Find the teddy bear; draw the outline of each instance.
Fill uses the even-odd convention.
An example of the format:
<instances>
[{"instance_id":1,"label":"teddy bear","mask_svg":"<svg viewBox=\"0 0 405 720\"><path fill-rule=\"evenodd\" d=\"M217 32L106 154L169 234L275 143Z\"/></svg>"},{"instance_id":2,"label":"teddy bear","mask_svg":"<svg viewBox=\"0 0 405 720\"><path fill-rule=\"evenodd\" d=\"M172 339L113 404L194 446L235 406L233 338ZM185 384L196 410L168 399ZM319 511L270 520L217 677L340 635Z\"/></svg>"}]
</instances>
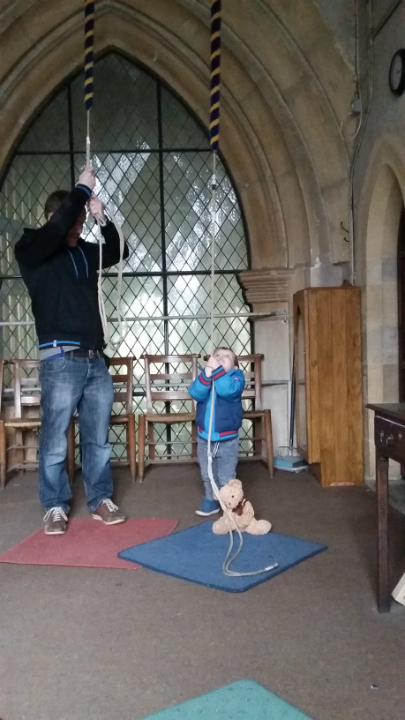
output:
<instances>
[{"instance_id":1,"label":"teddy bear","mask_svg":"<svg viewBox=\"0 0 405 720\"><path fill-rule=\"evenodd\" d=\"M241 481L237 479L232 479L224 486L220 488L219 494L222 502L230 512L234 521L240 530L255 535L260 535L267 534L271 528L271 523L266 520L255 520L253 507L249 501L245 500ZM214 533L219 535L228 533L230 529L236 530L232 521L225 512L224 515L213 523L212 529Z\"/></svg>"}]
</instances>

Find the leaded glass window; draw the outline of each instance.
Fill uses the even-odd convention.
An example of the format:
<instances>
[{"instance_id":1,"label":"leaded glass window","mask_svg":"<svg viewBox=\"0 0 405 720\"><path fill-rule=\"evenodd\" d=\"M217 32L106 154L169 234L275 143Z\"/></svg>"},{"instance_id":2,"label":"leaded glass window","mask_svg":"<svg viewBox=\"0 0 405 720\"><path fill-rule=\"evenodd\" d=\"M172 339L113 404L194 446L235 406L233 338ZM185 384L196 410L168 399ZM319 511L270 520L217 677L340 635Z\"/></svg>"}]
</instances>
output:
<instances>
[{"instance_id":1,"label":"leaded glass window","mask_svg":"<svg viewBox=\"0 0 405 720\"><path fill-rule=\"evenodd\" d=\"M135 356L135 400L137 408L143 409L143 366L139 358L144 353L206 353L209 342L209 319L193 317L210 314L210 266L209 213L211 168L208 136L186 107L156 79L120 55L111 53L98 60L95 67L95 98L91 116L92 163L97 172L96 191L121 224L131 253L124 266L123 301L129 331L117 354ZM68 80L37 117L21 142L6 173L2 187L0 213L0 321L14 323L0 328L0 353L3 358L38 356L29 298L14 258L13 247L25 226L33 227L43 223L43 206L48 195L56 189L71 187L85 161L86 118L83 102L83 78L81 74ZM237 271L248 268L247 245L239 203L229 175L221 161L217 167L218 193L218 234L217 238L215 312L246 313L249 309L245 303L236 276ZM248 318L217 319L215 342L231 346L237 354L251 351L251 328ZM106 273L104 284L107 314L116 330L116 267ZM84 235L91 241L96 241L96 230L89 218Z\"/></svg>"}]
</instances>

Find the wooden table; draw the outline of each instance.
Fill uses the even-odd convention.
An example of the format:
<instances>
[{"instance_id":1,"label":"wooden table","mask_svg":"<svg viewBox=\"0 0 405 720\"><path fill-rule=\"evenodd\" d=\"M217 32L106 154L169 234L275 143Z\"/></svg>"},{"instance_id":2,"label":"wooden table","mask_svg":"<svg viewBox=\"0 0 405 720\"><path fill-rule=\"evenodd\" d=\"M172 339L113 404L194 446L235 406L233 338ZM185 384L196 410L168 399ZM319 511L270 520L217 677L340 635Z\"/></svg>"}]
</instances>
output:
<instances>
[{"instance_id":1,"label":"wooden table","mask_svg":"<svg viewBox=\"0 0 405 720\"><path fill-rule=\"evenodd\" d=\"M374 423L374 436L376 451L376 484L378 527L378 609L381 613L390 612L390 587L388 541L388 470L389 458L405 465L405 402L396 404L368 404L367 407L375 412Z\"/></svg>"}]
</instances>

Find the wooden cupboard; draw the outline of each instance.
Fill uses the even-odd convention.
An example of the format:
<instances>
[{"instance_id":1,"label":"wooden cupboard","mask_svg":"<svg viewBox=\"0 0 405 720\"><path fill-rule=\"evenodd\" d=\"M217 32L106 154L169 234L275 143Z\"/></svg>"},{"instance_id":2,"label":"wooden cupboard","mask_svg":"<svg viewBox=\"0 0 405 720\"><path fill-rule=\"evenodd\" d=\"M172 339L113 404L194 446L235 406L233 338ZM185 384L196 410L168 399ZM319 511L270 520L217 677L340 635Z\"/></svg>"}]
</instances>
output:
<instances>
[{"instance_id":1,"label":"wooden cupboard","mask_svg":"<svg viewBox=\"0 0 405 720\"><path fill-rule=\"evenodd\" d=\"M346 484L355 485L363 483L363 436L360 289L354 286L306 288L294 295L294 347L295 357L297 446L300 454L309 464L322 486Z\"/></svg>"}]
</instances>

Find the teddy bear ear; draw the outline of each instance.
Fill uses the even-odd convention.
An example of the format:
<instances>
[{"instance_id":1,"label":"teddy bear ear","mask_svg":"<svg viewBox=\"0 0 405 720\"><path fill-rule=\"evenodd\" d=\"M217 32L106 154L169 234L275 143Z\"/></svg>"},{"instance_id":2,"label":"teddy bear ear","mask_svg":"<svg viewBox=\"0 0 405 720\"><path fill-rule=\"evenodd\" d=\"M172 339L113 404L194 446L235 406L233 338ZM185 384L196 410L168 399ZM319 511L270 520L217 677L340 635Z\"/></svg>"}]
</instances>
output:
<instances>
[{"instance_id":1,"label":"teddy bear ear","mask_svg":"<svg viewBox=\"0 0 405 720\"><path fill-rule=\"evenodd\" d=\"M232 487L240 489L242 486L242 484L240 480L238 479L233 479L228 482L228 485L231 485Z\"/></svg>"}]
</instances>

